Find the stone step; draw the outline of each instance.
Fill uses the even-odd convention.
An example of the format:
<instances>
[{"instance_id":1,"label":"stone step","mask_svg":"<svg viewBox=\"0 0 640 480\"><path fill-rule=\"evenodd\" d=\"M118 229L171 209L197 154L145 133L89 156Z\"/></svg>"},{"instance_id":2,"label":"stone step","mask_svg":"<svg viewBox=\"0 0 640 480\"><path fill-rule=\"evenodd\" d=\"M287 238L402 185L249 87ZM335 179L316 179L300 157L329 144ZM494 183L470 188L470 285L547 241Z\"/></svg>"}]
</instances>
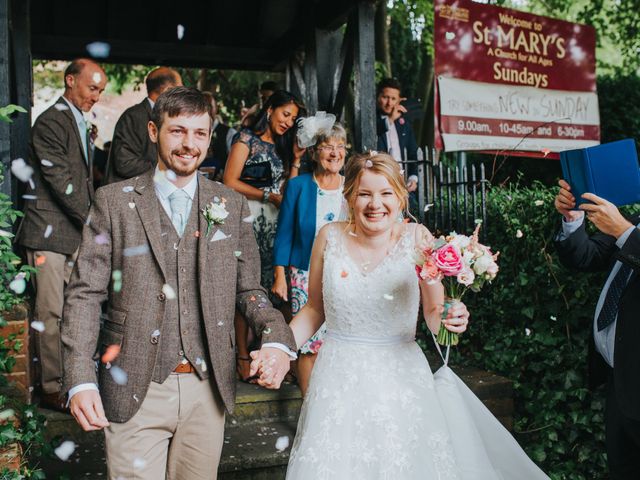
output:
<instances>
[{"instance_id":1,"label":"stone step","mask_svg":"<svg viewBox=\"0 0 640 480\"><path fill-rule=\"evenodd\" d=\"M279 390L269 390L256 385L239 382L237 386L236 405L233 415L228 415L226 423L228 427L238 425L279 421L296 422L298 417L302 402L301 394L297 385L284 383Z\"/></svg>"}]
</instances>

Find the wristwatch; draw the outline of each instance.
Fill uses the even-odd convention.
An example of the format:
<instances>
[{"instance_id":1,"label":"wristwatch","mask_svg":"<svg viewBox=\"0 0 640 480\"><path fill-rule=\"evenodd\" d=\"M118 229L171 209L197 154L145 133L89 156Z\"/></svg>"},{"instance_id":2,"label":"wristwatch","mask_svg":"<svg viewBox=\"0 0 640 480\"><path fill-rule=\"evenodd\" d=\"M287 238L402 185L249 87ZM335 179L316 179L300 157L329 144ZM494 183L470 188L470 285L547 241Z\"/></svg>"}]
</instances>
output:
<instances>
[{"instance_id":1,"label":"wristwatch","mask_svg":"<svg viewBox=\"0 0 640 480\"><path fill-rule=\"evenodd\" d=\"M294 163L290 166L293 168L300 169L301 165L300 163Z\"/></svg>"},{"instance_id":2,"label":"wristwatch","mask_svg":"<svg viewBox=\"0 0 640 480\"><path fill-rule=\"evenodd\" d=\"M262 201L264 203L268 203L269 201L269 197L270 193L269 189L264 188L266 189L263 190Z\"/></svg>"}]
</instances>

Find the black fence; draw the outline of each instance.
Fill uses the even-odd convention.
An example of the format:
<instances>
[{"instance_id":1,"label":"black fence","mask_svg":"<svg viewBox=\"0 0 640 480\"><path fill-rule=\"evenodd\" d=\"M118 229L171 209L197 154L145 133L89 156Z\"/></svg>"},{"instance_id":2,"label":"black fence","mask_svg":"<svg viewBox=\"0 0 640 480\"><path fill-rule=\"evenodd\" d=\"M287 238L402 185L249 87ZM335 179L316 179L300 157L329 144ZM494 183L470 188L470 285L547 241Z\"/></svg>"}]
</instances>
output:
<instances>
[{"instance_id":1,"label":"black fence","mask_svg":"<svg viewBox=\"0 0 640 480\"><path fill-rule=\"evenodd\" d=\"M470 234L475 228L477 223L481 222L486 226L487 216L487 210L486 206L488 182L485 176L485 164L466 166L467 165L447 166L441 161L437 162L436 150L426 147L418 150L415 160L409 159L405 160L404 165L405 173L409 164L417 164L418 184L418 189L412 197L413 209L418 219L430 229L435 235L444 234L454 231L464 234ZM480 230L482 238L485 229Z\"/></svg>"}]
</instances>

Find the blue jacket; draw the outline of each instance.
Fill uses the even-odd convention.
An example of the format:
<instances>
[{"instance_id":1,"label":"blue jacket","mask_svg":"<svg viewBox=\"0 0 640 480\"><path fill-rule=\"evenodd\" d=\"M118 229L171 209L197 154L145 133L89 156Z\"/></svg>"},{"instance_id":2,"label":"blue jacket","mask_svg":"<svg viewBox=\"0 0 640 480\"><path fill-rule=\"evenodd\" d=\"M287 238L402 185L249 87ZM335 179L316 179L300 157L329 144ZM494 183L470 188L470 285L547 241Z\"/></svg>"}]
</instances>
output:
<instances>
[{"instance_id":1,"label":"blue jacket","mask_svg":"<svg viewBox=\"0 0 640 480\"><path fill-rule=\"evenodd\" d=\"M302 174L288 181L280 208L274 245L274 266L294 266L300 269L309 270L310 258L313 244L315 239L316 221L316 212L318 188L311 174Z\"/></svg>"}]
</instances>

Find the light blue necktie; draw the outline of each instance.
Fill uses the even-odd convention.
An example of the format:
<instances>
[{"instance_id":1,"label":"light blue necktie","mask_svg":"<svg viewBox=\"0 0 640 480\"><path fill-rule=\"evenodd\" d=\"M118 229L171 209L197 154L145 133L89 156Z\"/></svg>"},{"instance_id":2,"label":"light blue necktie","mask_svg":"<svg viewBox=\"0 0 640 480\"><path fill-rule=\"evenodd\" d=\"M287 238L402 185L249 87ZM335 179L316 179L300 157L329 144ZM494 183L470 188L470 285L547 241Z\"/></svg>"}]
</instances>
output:
<instances>
[{"instance_id":1,"label":"light blue necktie","mask_svg":"<svg viewBox=\"0 0 640 480\"><path fill-rule=\"evenodd\" d=\"M85 158L87 162L89 157L88 154L88 136L87 125L86 121L82 115L80 122L79 123L80 136L82 143L85 155Z\"/></svg>"},{"instance_id":2,"label":"light blue necktie","mask_svg":"<svg viewBox=\"0 0 640 480\"><path fill-rule=\"evenodd\" d=\"M187 221L189 200L190 199L187 193L182 189L177 189L169 197L171 212L171 220L180 237L182 237Z\"/></svg>"}]
</instances>

